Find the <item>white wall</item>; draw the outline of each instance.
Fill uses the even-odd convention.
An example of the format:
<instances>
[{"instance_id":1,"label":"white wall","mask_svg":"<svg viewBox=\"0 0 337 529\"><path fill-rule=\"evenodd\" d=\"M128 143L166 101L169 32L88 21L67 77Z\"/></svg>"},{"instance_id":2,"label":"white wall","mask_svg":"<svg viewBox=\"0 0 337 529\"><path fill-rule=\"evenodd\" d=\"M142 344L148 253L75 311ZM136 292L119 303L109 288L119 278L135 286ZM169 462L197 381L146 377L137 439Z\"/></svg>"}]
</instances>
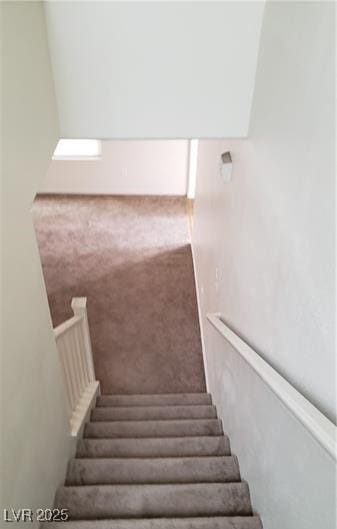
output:
<instances>
[{"instance_id":1,"label":"white wall","mask_svg":"<svg viewBox=\"0 0 337 529\"><path fill-rule=\"evenodd\" d=\"M241 477L249 483L253 508L261 517L264 529L336 529L336 463L291 412L285 407L252 369L214 328L207 331L208 369L208 386L212 393L213 402L217 405L218 416L222 418L225 432L229 435L232 453L239 457Z\"/></svg>"},{"instance_id":2,"label":"white wall","mask_svg":"<svg viewBox=\"0 0 337 529\"><path fill-rule=\"evenodd\" d=\"M215 338L205 319L206 312L221 312L228 323L236 331L314 404L332 420L336 419L336 367L334 321L335 312L334 169L334 16L332 3L268 2L265 9L251 118L249 139L239 141L200 141L193 241L209 385L232 439L233 449L239 456L244 476L252 486L254 505L263 516L267 528L308 529L318 527L335 528L329 486L325 485L323 497L316 481L332 484L334 468L312 441L304 441L300 426L285 420L283 406L277 405L260 382L233 358L226 345ZM224 183L219 174L220 153L231 150L233 161L233 178L231 183ZM318 479L312 465L325 469ZM308 455L315 453L315 459L311 465ZM327 518L319 523L322 514Z\"/></svg>"},{"instance_id":3,"label":"white wall","mask_svg":"<svg viewBox=\"0 0 337 529\"><path fill-rule=\"evenodd\" d=\"M56 486L64 479L67 459L72 448L65 408L64 389L52 328L38 250L30 210L36 192L44 176L57 139L58 127L42 3L38 2L1 2L2 42L2 123L5 133L2 137L2 146L1 262L2 266L1 285L1 458L2 506L8 508L44 508L52 505ZM27 527L27 523L18 523L15 527ZM35 520L31 527L39 527Z\"/></svg>"},{"instance_id":4,"label":"white wall","mask_svg":"<svg viewBox=\"0 0 337 529\"><path fill-rule=\"evenodd\" d=\"M60 193L126 194L165 195L185 195L187 191L187 185L189 154L189 140L145 140L141 141L102 141L102 155L100 160L78 161L64 161L56 160L52 161L39 192Z\"/></svg>"},{"instance_id":5,"label":"white wall","mask_svg":"<svg viewBox=\"0 0 337 529\"><path fill-rule=\"evenodd\" d=\"M264 2L75 2L46 1L46 12L51 53L55 77L62 136L72 138L157 138L236 137L246 135L254 80L258 45Z\"/></svg>"}]
</instances>

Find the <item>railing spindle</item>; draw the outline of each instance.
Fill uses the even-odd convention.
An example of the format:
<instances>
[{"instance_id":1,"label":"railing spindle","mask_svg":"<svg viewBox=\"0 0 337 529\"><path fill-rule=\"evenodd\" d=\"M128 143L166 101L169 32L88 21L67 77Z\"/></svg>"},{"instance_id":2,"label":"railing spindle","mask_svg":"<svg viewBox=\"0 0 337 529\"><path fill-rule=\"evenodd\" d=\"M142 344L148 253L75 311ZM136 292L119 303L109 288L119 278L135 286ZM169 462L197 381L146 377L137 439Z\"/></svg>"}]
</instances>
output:
<instances>
[{"instance_id":1,"label":"railing spindle","mask_svg":"<svg viewBox=\"0 0 337 529\"><path fill-rule=\"evenodd\" d=\"M70 348L69 340L69 336L65 334L64 340L64 344L68 362L69 369L70 379L72 390L74 403L73 408L76 406L78 399L78 390L76 382L76 376L75 372L76 370L76 366L74 362L73 352L71 346Z\"/></svg>"},{"instance_id":2,"label":"railing spindle","mask_svg":"<svg viewBox=\"0 0 337 529\"><path fill-rule=\"evenodd\" d=\"M76 348L78 363L80 380L81 384L81 389L82 393L85 389L87 384L85 377L84 367L83 363L83 359L82 355L81 346L78 334L79 330L79 326L77 324L74 328L73 339L74 343L74 347Z\"/></svg>"},{"instance_id":3,"label":"railing spindle","mask_svg":"<svg viewBox=\"0 0 337 529\"><path fill-rule=\"evenodd\" d=\"M79 396L81 396L85 388L81 369L81 360L79 348L78 348L75 336L76 330L77 325L75 325L72 333L69 333L69 338L73 352L74 358L74 362L76 367L75 372L78 383L79 392Z\"/></svg>"},{"instance_id":4,"label":"railing spindle","mask_svg":"<svg viewBox=\"0 0 337 529\"><path fill-rule=\"evenodd\" d=\"M65 349L64 338L62 335L58 340L57 343L59 349L61 360L61 364L62 364L65 377L67 391L68 401L68 406L71 411L70 415L74 407L75 400L71 380L71 376L69 362L69 358Z\"/></svg>"}]
</instances>

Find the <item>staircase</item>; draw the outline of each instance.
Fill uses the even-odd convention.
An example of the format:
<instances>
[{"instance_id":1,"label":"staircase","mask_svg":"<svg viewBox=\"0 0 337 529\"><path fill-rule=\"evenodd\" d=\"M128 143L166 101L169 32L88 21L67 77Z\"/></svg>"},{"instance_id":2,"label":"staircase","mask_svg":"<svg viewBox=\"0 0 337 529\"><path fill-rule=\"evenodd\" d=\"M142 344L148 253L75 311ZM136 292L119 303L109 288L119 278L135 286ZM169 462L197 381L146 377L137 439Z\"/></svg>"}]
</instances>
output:
<instances>
[{"instance_id":1,"label":"staircase","mask_svg":"<svg viewBox=\"0 0 337 529\"><path fill-rule=\"evenodd\" d=\"M91 421L86 425L83 439L79 441L76 457L70 462L65 485L57 491L56 507L69 509L70 520L63 524L68 529L262 529L260 518L252 514L248 485L241 481L237 458L231 454L229 440L224 433L209 394L136 395L121 396L107 395L98 397L96 407L92 412ZM58 529L61 525L49 522L45 527Z\"/></svg>"}]
</instances>

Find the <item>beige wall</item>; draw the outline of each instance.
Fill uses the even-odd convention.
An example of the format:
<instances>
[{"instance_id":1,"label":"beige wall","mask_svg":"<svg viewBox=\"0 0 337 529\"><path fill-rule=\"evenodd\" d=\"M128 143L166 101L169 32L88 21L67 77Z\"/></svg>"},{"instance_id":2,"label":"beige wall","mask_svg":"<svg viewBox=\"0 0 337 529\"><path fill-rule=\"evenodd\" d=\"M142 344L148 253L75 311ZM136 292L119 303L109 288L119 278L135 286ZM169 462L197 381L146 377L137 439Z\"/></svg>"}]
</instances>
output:
<instances>
[{"instance_id":1,"label":"beige wall","mask_svg":"<svg viewBox=\"0 0 337 529\"><path fill-rule=\"evenodd\" d=\"M196 199L194 244L202 283L205 291L205 310L221 311L229 322L322 411L332 419L336 419L334 300L334 274L335 254L334 228L335 198L334 133L333 22L333 3L274 3L266 6L249 136L248 140L200 141ZM221 152L231 150L233 161L232 183L223 182L218 170Z\"/></svg>"},{"instance_id":2,"label":"beige wall","mask_svg":"<svg viewBox=\"0 0 337 529\"><path fill-rule=\"evenodd\" d=\"M304 2L267 2L263 22L249 137L245 140L203 141L199 142L199 154L193 240L209 388L212 392L225 426L231 437L233 452L238 454L243 475L250 483L255 508L260 512L268 529L310 529L335 527L334 462L284 408L262 382L210 326L205 318L207 312L220 312L229 325L331 420L336 420L335 291L335 251L334 78L334 3ZM220 154L227 150L231 150L233 161L232 181L226 184L219 173ZM317 483L326 483L323 491Z\"/></svg>"},{"instance_id":3,"label":"beige wall","mask_svg":"<svg viewBox=\"0 0 337 529\"><path fill-rule=\"evenodd\" d=\"M40 187L40 192L61 193L126 194L165 195L185 195L187 191L187 185L189 154L189 140L146 140L130 141L102 141L101 160L76 160L70 161L52 160L45 179Z\"/></svg>"},{"instance_id":4,"label":"beige wall","mask_svg":"<svg viewBox=\"0 0 337 529\"><path fill-rule=\"evenodd\" d=\"M1 300L1 456L2 506L9 508L40 508L51 506L57 485L64 479L67 459L72 448L65 408L63 384L54 339L38 251L30 211L35 194L45 175L58 135L57 115L48 53L42 2L1 2L2 28L2 120L3 130L1 151L2 155L1 256L2 267L1 284L2 293ZM15 527L28 527L26 522ZM29 526L39 527L36 522Z\"/></svg>"}]
</instances>

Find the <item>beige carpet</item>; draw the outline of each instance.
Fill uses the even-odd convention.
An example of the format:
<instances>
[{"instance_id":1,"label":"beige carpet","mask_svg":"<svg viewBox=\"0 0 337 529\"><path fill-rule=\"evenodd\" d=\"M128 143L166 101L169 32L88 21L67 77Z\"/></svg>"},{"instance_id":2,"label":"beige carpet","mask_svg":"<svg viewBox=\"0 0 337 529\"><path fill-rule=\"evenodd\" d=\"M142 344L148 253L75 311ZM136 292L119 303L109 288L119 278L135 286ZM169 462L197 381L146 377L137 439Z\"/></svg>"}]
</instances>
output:
<instances>
[{"instance_id":1,"label":"beige carpet","mask_svg":"<svg viewBox=\"0 0 337 529\"><path fill-rule=\"evenodd\" d=\"M159 197L64 196L38 196L33 206L33 214L52 318L54 326L72 316L70 305L72 296L86 296L88 300L88 313L93 347L96 376L101 382L103 393L164 393L205 391L205 386L192 259L189 241L185 198Z\"/></svg>"}]
</instances>

